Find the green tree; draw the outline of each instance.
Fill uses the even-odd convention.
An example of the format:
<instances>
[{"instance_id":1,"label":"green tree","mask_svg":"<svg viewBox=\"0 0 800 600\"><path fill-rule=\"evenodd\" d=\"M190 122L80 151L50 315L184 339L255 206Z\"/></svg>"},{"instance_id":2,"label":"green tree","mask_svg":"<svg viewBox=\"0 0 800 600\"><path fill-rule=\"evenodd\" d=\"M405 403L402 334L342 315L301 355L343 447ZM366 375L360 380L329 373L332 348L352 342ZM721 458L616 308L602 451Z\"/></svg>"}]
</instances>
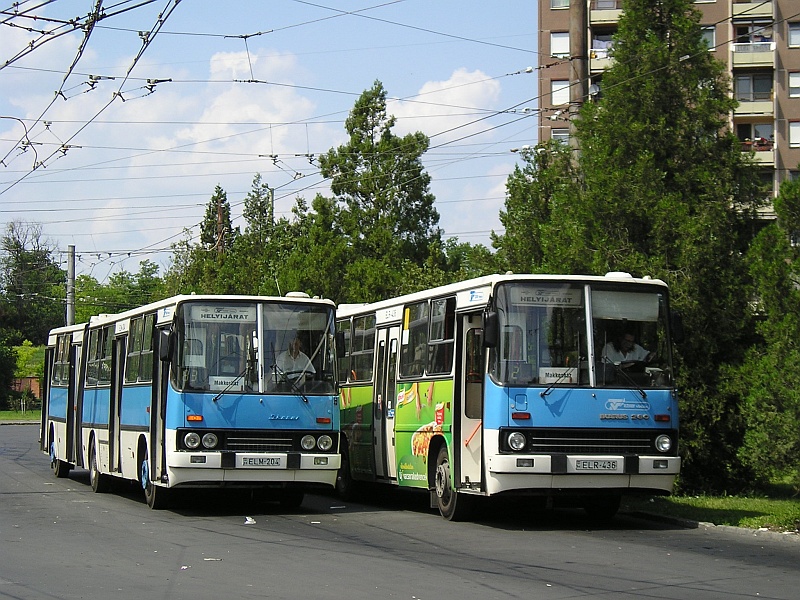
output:
<instances>
[{"instance_id":1,"label":"green tree","mask_svg":"<svg viewBox=\"0 0 800 600\"><path fill-rule=\"evenodd\" d=\"M396 120L386 112L386 93L381 83L376 81L372 88L364 92L356 102L344 125L350 141L319 157L320 169L323 176L331 179L331 191L344 206L341 215L341 229L345 237L351 258L346 274L348 301L368 301L390 296L397 290L403 276L401 267L406 260L420 265L428 258L431 245L441 240L441 231L437 226L440 217L434 206L434 197L429 191L430 176L425 172L420 158L429 146L429 139L420 132L400 137L391 133Z\"/></svg>"},{"instance_id":2,"label":"green tree","mask_svg":"<svg viewBox=\"0 0 800 600\"><path fill-rule=\"evenodd\" d=\"M124 270L111 274L107 284L101 284L92 276L85 274L77 276L75 287L76 292L75 323L87 322L91 316L101 313L116 313L158 300L166 296L163 280L158 276L159 266L148 259L140 262L138 273L133 274Z\"/></svg>"},{"instance_id":3,"label":"green tree","mask_svg":"<svg viewBox=\"0 0 800 600\"><path fill-rule=\"evenodd\" d=\"M231 218L231 209L227 198L227 194L218 184L207 206L204 218L201 224L200 241L207 249L212 249L222 255L231 248L238 231L233 229Z\"/></svg>"},{"instance_id":4,"label":"green tree","mask_svg":"<svg viewBox=\"0 0 800 600\"><path fill-rule=\"evenodd\" d=\"M492 233L492 242L506 268L521 273L547 272L549 263L557 263L557 268L581 271L583 266L566 260L559 260L558 255L562 249L556 242L560 236L561 219L553 218L553 211L568 210L578 195L576 184L577 176L573 167L571 149L564 144L554 140L540 144L536 148L520 150L523 166L516 165L506 184L506 209L500 211L500 220L506 229L503 234ZM586 252L578 252L579 257L585 256Z\"/></svg>"},{"instance_id":5,"label":"green tree","mask_svg":"<svg viewBox=\"0 0 800 600\"><path fill-rule=\"evenodd\" d=\"M0 329L4 329L11 343L18 344L26 339L36 344L45 344L50 329L65 324L65 274L59 266L55 257L56 247L43 238L41 224L12 222L7 225L5 234L0 241L3 253L0 257Z\"/></svg>"},{"instance_id":6,"label":"green tree","mask_svg":"<svg viewBox=\"0 0 800 600\"><path fill-rule=\"evenodd\" d=\"M512 268L524 267L526 255L542 256L540 267L552 272L601 274L610 270L663 278L672 288L673 307L682 311L689 338L679 349L682 421L681 447L684 460L682 483L686 489L722 489L742 484L747 476L737 456L743 433L739 398L723 391L720 373L724 365L739 364L752 338L753 321L747 293L749 278L743 256L754 232L757 211L765 197L752 159L741 153L739 144L726 125L734 104L723 66L713 59L701 37L699 15L691 0L628 0L624 4L613 48L614 65L604 73L600 99L584 104L574 125L577 144L573 182L557 186L558 173L568 173L563 156L546 147L543 155L528 156L528 164L512 176L505 215L507 231L499 247ZM533 223L514 224L526 214Z\"/></svg>"},{"instance_id":7,"label":"green tree","mask_svg":"<svg viewBox=\"0 0 800 600\"><path fill-rule=\"evenodd\" d=\"M757 300L760 317L758 324L759 341L750 348L742 366L728 370L728 392L743 399L743 414L746 430L738 457L753 473L754 481L762 483L789 476L794 478L795 486L800 489L800 376L796 365L800 364L800 250L789 242L800 232L800 181L785 181L774 204L777 220L760 231L748 253L748 263L754 284L754 296Z\"/></svg>"}]
</instances>

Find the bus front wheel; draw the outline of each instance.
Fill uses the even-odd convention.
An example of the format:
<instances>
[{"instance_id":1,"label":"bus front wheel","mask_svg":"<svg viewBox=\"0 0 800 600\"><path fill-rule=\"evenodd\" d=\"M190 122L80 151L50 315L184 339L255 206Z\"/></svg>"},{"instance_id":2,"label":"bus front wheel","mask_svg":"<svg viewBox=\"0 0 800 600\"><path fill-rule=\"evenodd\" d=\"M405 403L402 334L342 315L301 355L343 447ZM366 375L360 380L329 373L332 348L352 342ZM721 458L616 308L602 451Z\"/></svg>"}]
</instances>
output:
<instances>
[{"instance_id":1,"label":"bus front wheel","mask_svg":"<svg viewBox=\"0 0 800 600\"><path fill-rule=\"evenodd\" d=\"M166 488L155 485L151 480L150 475L149 462L146 458L141 460L140 469L140 479L144 492L146 502L149 508L156 510L160 510L166 508L169 502L170 491Z\"/></svg>"},{"instance_id":2,"label":"bus front wheel","mask_svg":"<svg viewBox=\"0 0 800 600\"><path fill-rule=\"evenodd\" d=\"M452 485L450 463L446 445L442 445L437 456L435 475L435 489L438 508L443 518L452 521L459 521L468 518L471 514L474 499L455 490Z\"/></svg>"}]
</instances>

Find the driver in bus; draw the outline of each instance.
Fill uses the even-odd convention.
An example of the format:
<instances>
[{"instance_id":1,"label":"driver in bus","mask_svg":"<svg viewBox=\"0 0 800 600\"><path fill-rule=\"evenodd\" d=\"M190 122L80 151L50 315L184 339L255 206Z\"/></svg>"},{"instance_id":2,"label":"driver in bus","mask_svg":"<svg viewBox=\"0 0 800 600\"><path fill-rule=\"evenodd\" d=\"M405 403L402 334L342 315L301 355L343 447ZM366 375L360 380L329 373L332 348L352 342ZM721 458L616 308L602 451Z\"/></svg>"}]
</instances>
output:
<instances>
[{"instance_id":1,"label":"driver in bus","mask_svg":"<svg viewBox=\"0 0 800 600\"><path fill-rule=\"evenodd\" d=\"M295 333L289 345L288 349L279 355L277 361L277 367L281 373L285 375L288 379L298 379L307 374L315 374L315 369L310 359L302 350L302 343L298 334Z\"/></svg>"},{"instance_id":2,"label":"driver in bus","mask_svg":"<svg viewBox=\"0 0 800 600\"><path fill-rule=\"evenodd\" d=\"M649 352L641 346L636 343L635 333L629 331L624 331L617 339L607 343L602 352L603 358L616 364L639 362L649 363L655 355L655 352Z\"/></svg>"}]
</instances>

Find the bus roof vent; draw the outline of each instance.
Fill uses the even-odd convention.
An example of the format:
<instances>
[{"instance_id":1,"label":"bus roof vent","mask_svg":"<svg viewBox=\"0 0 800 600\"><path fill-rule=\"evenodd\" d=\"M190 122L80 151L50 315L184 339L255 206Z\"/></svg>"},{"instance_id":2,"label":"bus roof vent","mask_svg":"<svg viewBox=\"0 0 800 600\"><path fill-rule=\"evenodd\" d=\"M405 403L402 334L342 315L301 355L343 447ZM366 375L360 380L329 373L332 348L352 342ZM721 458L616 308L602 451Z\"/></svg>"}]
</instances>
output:
<instances>
[{"instance_id":1,"label":"bus roof vent","mask_svg":"<svg viewBox=\"0 0 800 600\"><path fill-rule=\"evenodd\" d=\"M633 278L631 274L630 273L617 271L613 271L611 272L607 272L605 276L605 277L610 278L626 278L631 279Z\"/></svg>"},{"instance_id":2,"label":"bus roof vent","mask_svg":"<svg viewBox=\"0 0 800 600\"><path fill-rule=\"evenodd\" d=\"M307 294L308 293L297 291L293 291L295 292L287 292L285 296L291 298L305 298L307 299L311 297Z\"/></svg>"}]
</instances>

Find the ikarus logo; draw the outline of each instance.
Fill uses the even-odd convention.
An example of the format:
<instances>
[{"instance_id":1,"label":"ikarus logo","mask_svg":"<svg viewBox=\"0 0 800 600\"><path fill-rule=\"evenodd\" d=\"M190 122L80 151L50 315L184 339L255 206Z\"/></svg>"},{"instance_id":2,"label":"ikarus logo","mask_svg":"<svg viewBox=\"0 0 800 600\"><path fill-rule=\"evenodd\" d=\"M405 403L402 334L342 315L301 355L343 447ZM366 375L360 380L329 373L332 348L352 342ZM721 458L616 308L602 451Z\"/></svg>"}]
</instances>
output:
<instances>
[{"instance_id":1,"label":"ikarus logo","mask_svg":"<svg viewBox=\"0 0 800 600\"><path fill-rule=\"evenodd\" d=\"M650 402L633 401L622 399L608 399L605 404L605 409L614 411L629 410L635 410L650 411Z\"/></svg>"}]
</instances>

